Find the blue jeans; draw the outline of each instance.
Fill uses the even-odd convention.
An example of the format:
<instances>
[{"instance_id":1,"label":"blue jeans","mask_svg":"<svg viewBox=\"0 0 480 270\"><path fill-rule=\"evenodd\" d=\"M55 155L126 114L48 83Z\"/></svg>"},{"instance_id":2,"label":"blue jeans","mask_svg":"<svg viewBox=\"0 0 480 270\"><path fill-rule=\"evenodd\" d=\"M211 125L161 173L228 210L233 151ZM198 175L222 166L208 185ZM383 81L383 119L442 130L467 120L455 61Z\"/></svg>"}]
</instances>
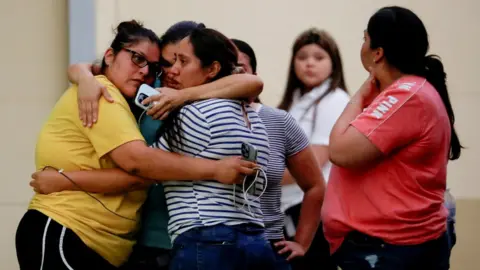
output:
<instances>
[{"instance_id":1,"label":"blue jeans","mask_svg":"<svg viewBox=\"0 0 480 270\"><path fill-rule=\"evenodd\" d=\"M282 249L281 248L275 247L275 243L281 240L270 240L273 252L275 253L275 268L273 269L280 270L292 270L292 268L289 262L286 260L287 258L290 254L289 253L283 254L278 254L278 251Z\"/></svg>"},{"instance_id":2,"label":"blue jeans","mask_svg":"<svg viewBox=\"0 0 480 270\"><path fill-rule=\"evenodd\" d=\"M176 238L173 245L173 252L170 267L171 270L189 269L204 270L211 269L233 270L260 269L264 270L275 269L275 255L268 240L266 240L264 233L264 229L253 225L239 225L235 226L215 225L217 226L195 228L183 233Z\"/></svg>"},{"instance_id":3,"label":"blue jeans","mask_svg":"<svg viewBox=\"0 0 480 270\"><path fill-rule=\"evenodd\" d=\"M447 224L447 231L449 242L449 243L450 248L451 250L456 243L455 220L456 222L456 204L455 200L453 196L449 191L448 188L446 192L445 191L444 204L448 211Z\"/></svg>"},{"instance_id":4,"label":"blue jeans","mask_svg":"<svg viewBox=\"0 0 480 270\"><path fill-rule=\"evenodd\" d=\"M387 244L380 239L371 237L357 232L352 232L347 236L339 250L335 252L333 256L338 265L344 270L364 270L368 269L389 270L420 270L424 269L439 270L445 270L449 269L450 248L449 247L447 234L445 233L439 238L419 245L403 246Z\"/></svg>"}]
</instances>

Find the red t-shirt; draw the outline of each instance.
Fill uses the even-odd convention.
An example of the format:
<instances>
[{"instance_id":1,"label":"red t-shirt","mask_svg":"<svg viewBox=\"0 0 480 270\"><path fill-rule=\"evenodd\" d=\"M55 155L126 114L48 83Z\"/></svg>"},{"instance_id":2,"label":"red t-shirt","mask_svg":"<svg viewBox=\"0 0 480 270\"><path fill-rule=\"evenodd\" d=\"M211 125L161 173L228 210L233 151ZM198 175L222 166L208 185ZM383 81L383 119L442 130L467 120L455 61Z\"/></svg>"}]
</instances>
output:
<instances>
[{"instance_id":1,"label":"red t-shirt","mask_svg":"<svg viewBox=\"0 0 480 270\"><path fill-rule=\"evenodd\" d=\"M414 245L438 238L445 232L447 212L443 205L443 199L446 186L447 165L450 146L451 129L447 112L439 95L432 85L423 78L415 76L405 76L394 83L379 95L369 107L350 124L367 137L384 154L384 158L377 164L364 170L350 170L333 166L327 188L322 214L325 235L330 244L331 252L335 252L341 245L345 236L353 230L381 239L390 244L403 245Z\"/></svg>"}]
</instances>

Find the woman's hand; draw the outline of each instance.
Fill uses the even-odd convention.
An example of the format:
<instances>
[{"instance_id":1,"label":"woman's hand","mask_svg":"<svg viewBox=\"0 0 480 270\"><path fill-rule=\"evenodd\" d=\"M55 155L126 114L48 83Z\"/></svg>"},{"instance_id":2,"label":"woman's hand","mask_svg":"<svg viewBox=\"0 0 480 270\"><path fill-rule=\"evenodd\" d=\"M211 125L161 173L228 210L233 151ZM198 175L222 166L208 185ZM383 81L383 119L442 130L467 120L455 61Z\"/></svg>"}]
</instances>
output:
<instances>
[{"instance_id":1,"label":"woman's hand","mask_svg":"<svg viewBox=\"0 0 480 270\"><path fill-rule=\"evenodd\" d=\"M151 103L152 105L148 111L147 110L147 115L153 116L151 118L163 120L167 118L170 112L183 105L188 101L188 97L186 92L177 90L170 88L164 87L156 89L161 93L158 95L151 96L145 99L142 103L145 105Z\"/></svg>"},{"instance_id":2,"label":"woman's hand","mask_svg":"<svg viewBox=\"0 0 480 270\"><path fill-rule=\"evenodd\" d=\"M217 161L218 165L214 177L215 180L224 184L239 184L243 182L245 175L251 175L255 172L254 168L258 167L255 163L244 160L240 157L231 157L223 159Z\"/></svg>"},{"instance_id":3,"label":"woman's hand","mask_svg":"<svg viewBox=\"0 0 480 270\"><path fill-rule=\"evenodd\" d=\"M78 85L78 89L77 98L79 110L79 115L80 119L85 127L91 127L97 121L98 117L98 106L99 100L102 96L110 103L114 102L106 87L98 81L95 77L91 76L83 79L79 81Z\"/></svg>"},{"instance_id":4,"label":"woman's hand","mask_svg":"<svg viewBox=\"0 0 480 270\"><path fill-rule=\"evenodd\" d=\"M362 102L363 108L364 108L368 107L379 94L380 94L379 83L375 75L375 72L373 68L370 68L370 74L366 81L365 81L357 92L352 99L353 100L360 102Z\"/></svg>"},{"instance_id":5,"label":"woman's hand","mask_svg":"<svg viewBox=\"0 0 480 270\"><path fill-rule=\"evenodd\" d=\"M68 180L61 175L58 171L50 169L46 169L48 170L38 171L32 174L32 180L29 185L34 189L35 192L42 194L48 194L65 190L65 185Z\"/></svg>"},{"instance_id":6,"label":"woman's hand","mask_svg":"<svg viewBox=\"0 0 480 270\"><path fill-rule=\"evenodd\" d=\"M302 257L306 254L306 250L303 246L296 242L290 241L280 241L276 243L275 242L275 247L279 248L280 249L278 252L280 255L285 254L289 252L290 253L286 260L289 261L297 257Z\"/></svg>"}]
</instances>

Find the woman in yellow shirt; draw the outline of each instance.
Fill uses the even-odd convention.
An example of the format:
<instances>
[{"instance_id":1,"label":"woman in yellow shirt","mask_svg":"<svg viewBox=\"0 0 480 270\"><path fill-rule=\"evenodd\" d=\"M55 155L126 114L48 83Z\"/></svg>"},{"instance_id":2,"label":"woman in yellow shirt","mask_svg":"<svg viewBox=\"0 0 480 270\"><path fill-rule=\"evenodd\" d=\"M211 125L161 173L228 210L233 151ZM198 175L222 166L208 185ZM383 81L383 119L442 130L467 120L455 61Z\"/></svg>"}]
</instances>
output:
<instances>
[{"instance_id":1,"label":"woman in yellow shirt","mask_svg":"<svg viewBox=\"0 0 480 270\"><path fill-rule=\"evenodd\" d=\"M160 53L159 40L155 33L134 21L120 23L117 29L117 33L109 49L105 52L102 64L102 75L96 77L99 82L105 85L114 102L100 101L98 112L98 121L92 128L85 127L79 117L77 102L77 85L70 87L58 101L41 131L36 145L36 169L40 170L50 167L67 171L106 169L118 167L132 174L138 175L138 181L132 185L141 186L151 183L148 179L162 180L203 179L214 179L221 182L233 182L242 173L251 173L253 164L233 158L216 161L186 157L147 147L126 100L132 98L142 83L152 84L159 67ZM47 195L35 194L26 213L18 226L16 238L17 256L21 269L81 269L115 269L123 263L130 253L139 219L139 210L145 199L147 193L143 190L111 194L88 194L81 191L63 191ZM119 173L117 181L122 181L122 177Z\"/></svg>"}]
</instances>

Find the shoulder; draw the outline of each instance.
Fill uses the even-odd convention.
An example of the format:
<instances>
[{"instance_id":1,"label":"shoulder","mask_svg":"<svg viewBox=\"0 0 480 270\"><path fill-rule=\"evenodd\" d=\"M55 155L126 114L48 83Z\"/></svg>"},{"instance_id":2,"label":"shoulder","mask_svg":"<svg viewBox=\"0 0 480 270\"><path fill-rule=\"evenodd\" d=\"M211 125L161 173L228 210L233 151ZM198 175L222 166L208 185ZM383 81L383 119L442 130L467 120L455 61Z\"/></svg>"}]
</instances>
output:
<instances>
[{"instance_id":1,"label":"shoulder","mask_svg":"<svg viewBox=\"0 0 480 270\"><path fill-rule=\"evenodd\" d=\"M264 118L283 119L284 119L290 114L283 110L277 108L269 107L271 106L262 105L258 113L261 119L263 120Z\"/></svg>"},{"instance_id":2,"label":"shoulder","mask_svg":"<svg viewBox=\"0 0 480 270\"><path fill-rule=\"evenodd\" d=\"M344 90L340 88L337 88L333 90L327 95L325 97L321 102L322 105L326 104L330 104L345 105L349 102L350 98L349 94Z\"/></svg>"},{"instance_id":3,"label":"shoulder","mask_svg":"<svg viewBox=\"0 0 480 270\"><path fill-rule=\"evenodd\" d=\"M110 94L114 100L115 102L119 102L123 105L127 105L128 107L128 104L125 98L122 94L120 90L105 76L103 75L98 75L94 77L97 79L98 83L99 82L107 88L107 90ZM104 100L103 98L100 100Z\"/></svg>"},{"instance_id":4,"label":"shoulder","mask_svg":"<svg viewBox=\"0 0 480 270\"><path fill-rule=\"evenodd\" d=\"M391 105L395 107L401 107L407 104L418 103L422 103L425 101L424 96L430 92L431 90L435 91L431 85L423 78L415 76L407 76L400 79L395 82L381 93L380 97L387 101Z\"/></svg>"},{"instance_id":5,"label":"shoulder","mask_svg":"<svg viewBox=\"0 0 480 270\"><path fill-rule=\"evenodd\" d=\"M199 110L199 111L203 113L207 113L212 110L218 109L222 109L227 110L230 108L237 108L237 109L241 108L241 102L236 100L224 99L206 99L208 100L197 101L190 104L187 106L192 106Z\"/></svg>"},{"instance_id":6,"label":"shoulder","mask_svg":"<svg viewBox=\"0 0 480 270\"><path fill-rule=\"evenodd\" d=\"M364 112L364 113L376 119L383 120L388 119L400 110L402 113L402 118L396 118L396 121L401 121L411 119L425 118L426 116L423 112L425 108L424 88L426 81L415 76L406 76L406 77L399 79L386 89L380 93L380 94ZM427 88L426 92L429 92Z\"/></svg>"}]
</instances>

